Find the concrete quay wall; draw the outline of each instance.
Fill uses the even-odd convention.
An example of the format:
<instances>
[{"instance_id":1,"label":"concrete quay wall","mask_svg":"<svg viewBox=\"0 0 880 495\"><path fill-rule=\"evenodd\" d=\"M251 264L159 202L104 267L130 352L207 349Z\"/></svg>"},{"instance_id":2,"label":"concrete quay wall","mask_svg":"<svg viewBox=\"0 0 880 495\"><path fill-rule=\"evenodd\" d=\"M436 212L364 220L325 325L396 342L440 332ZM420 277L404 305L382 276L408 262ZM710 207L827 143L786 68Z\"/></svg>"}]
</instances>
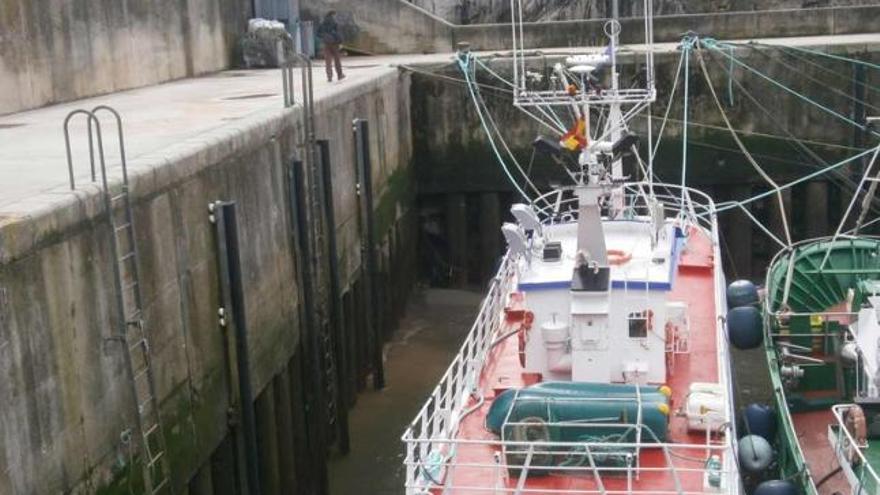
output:
<instances>
[{"instance_id":1,"label":"concrete quay wall","mask_svg":"<svg viewBox=\"0 0 880 495\"><path fill-rule=\"evenodd\" d=\"M223 333L216 320L220 299L214 232L206 207L214 200L237 201L250 346L251 380L264 405L274 397L287 397L288 365L294 362L301 335L290 216L286 186L286 164L301 151L302 108L262 112L173 147L131 161L131 181L147 330L152 344L153 364L175 482L180 492L227 436L229 396ZM28 216L0 219L0 377L0 493L127 493L132 482L138 494L137 450L125 441L123 433L134 426L133 404L123 358L125 350L113 337L116 328L109 228L97 187L88 184L61 203L43 205ZM360 271L360 234L357 223L352 118L370 120L378 241L382 243L381 261L391 282L404 283L412 248L407 180L412 156L409 107L410 77L389 69L383 75L316 102L316 136L331 140L335 212L344 290L350 290ZM272 415L279 425L292 423L285 408L272 407ZM347 322L349 333L363 332L357 319ZM287 472L291 466L275 466L274 474ZM304 408L301 400L293 399L293 407Z\"/></svg>"},{"instance_id":2,"label":"concrete quay wall","mask_svg":"<svg viewBox=\"0 0 880 495\"><path fill-rule=\"evenodd\" d=\"M243 0L166 0L132 1L71 0L62 2L47 0L0 0L0 115L51 104L213 72L230 67L240 34L244 31L251 4Z\"/></svg>"},{"instance_id":3,"label":"concrete quay wall","mask_svg":"<svg viewBox=\"0 0 880 495\"><path fill-rule=\"evenodd\" d=\"M346 39L345 44L353 50L375 54L421 53L436 51L454 51L459 42L468 42L473 50L509 50L511 46L510 23L457 25L402 0L302 0L303 18L318 20L329 10L336 10ZM867 33L877 31L875 19L880 18L880 5L851 5L845 6L686 14L656 15L654 21L655 42L678 42L684 33L691 31L721 39L744 39ZM608 19L528 22L523 27L526 48L545 48L605 44L604 26ZM634 16L621 19L624 43L644 43L644 17Z\"/></svg>"},{"instance_id":4,"label":"concrete quay wall","mask_svg":"<svg viewBox=\"0 0 880 495\"><path fill-rule=\"evenodd\" d=\"M744 39L853 34L875 32L877 28L875 20L880 18L880 5L758 11L728 12L705 14L686 14L654 16L654 42L678 42L684 33L691 31L706 36L729 40ZM524 47L531 48L562 47L605 44L607 38L604 33L605 19L590 20L536 22L523 24ZM454 43L467 42L475 50L508 50L511 45L510 24L503 23L478 25L456 26L454 30ZM644 17L632 17L621 19L623 43L644 43Z\"/></svg>"},{"instance_id":5,"label":"concrete quay wall","mask_svg":"<svg viewBox=\"0 0 880 495\"><path fill-rule=\"evenodd\" d=\"M454 30L455 26L445 20L407 2L399 0L372 0L368 2L360 0L303 0L301 6L303 19L311 19L317 24L329 10L337 11L337 18L342 28L346 46L368 54L421 53L446 52L453 50Z\"/></svg>"}]
</instances>

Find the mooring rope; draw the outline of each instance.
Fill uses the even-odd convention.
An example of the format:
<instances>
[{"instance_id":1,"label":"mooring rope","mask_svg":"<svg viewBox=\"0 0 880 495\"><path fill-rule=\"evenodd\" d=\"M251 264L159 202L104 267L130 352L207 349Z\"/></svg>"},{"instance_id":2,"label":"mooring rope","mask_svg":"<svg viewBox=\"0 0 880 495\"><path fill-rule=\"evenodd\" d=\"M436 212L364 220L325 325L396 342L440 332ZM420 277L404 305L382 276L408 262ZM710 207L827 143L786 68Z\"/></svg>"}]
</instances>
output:
<instances>
[{"instance_id":1,"label":"mooring rope","mask_svg":"<svg viewBox=\"0 0 880 495\"><path fill-rule=\"evenodd\" d=\"M752 166L773 188L776 192L781 221L787 245L783 244L783 247L791 246L792 242L784 200L781 190L778 185L756 161L739 137L733 127L715 91L713 82L707 70L700 46L697 43L696 55L702 72L707 83L708 89L719 112L732 137L740 150L746 159ZM748 217L757 222L755 218L749 214ZM778 241L775 236L771 236L774 240ZM761 224L762 230L767 231Z\"/></svg>"},{"instance_id":2,"label":"mooring rope","mask_svg":"<svg viewBox=\"0 0 880 495\"><path fill-rule=\"evenodd\" d=\"M817 108L857 128L875 135L880 136L880 133L868 128L867 126L855 121L844 115L818 102L783 84L771 77L743 62L736 57L726 53L725 47L729 45L710 38L706 38L701 40L703 46L718 53L732 61L738 66L743 68L780 89Z\"/></svg>"},{"instance_id":3,"label":"mooring rope","mask_svg":"<svg viewBox=\"0 0 880 495\"><path fill-rule=\"evenodd\" d=\"M478 100L477 104L482 106L487 120L498 137L504 149L507 153L510 159L519 172L524 178L526 183L535 193L537 197L543 196L541 192L530 179L529 175L522 167L512 151L504 139L498 126L479 90L477 88L475 92ZM476 80L476 64L470 64L472 80Z\"/></svg>"},{"instance_id":4,"label":"mooring rope","mask_svg":"<svg viewBox=\"0 0 880 495\"><path fill-rule=\"evenodd\" d=\"M505 174L512 185L520 195L524 199L531 205L533 201L517 182L511 173L497 145L484 115L471 79L470 68L471 62L473 55L469 53L464 53L459 55L458 60L459 66L467 83L467 87L477 112L479 119L484 130L489 138L489 143Z\"/></svg>"}]
</instances>

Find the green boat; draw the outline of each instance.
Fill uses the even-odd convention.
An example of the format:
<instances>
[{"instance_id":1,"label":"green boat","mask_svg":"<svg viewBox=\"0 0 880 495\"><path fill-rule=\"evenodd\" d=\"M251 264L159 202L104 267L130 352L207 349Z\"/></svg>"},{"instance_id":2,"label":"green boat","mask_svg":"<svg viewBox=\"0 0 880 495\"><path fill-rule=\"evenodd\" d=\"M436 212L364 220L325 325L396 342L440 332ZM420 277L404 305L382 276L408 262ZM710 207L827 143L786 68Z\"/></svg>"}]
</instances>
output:
<instances>
[{"instance_id":1,"label":"green boat","mask_svg":"<svg viewBox=\"0 0 880 495\"><path fill-rule=\"evenodd\" d=\"M776 411L773 425L761 425L760 417L746 415L746 422L766 437L773 450L772 475L797 485L803 494L880 494L880 371L880 239L865 236L853 237L837 236L799 243L778 253L769 267L761 307L765 335L764 346L770 370ZM741 441L741 459L744 454Z\"/></svg>"}]
</instances>

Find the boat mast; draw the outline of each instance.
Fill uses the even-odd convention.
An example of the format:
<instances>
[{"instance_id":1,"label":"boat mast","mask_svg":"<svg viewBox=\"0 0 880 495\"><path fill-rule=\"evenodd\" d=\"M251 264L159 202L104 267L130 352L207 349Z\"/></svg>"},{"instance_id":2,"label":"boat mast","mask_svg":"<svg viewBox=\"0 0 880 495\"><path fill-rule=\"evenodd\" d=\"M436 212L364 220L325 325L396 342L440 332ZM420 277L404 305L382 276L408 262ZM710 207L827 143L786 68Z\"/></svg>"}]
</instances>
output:
<instances>
[{"instance_id":1,"label":"boat mast","mask_svg":"<svg viewBox=\"0 0 880 495\"><path fill-rule=\"evenodd\" d=\"M611 89L613 94L617 94L619 90L619 74L617 68L617 50L619 42L620 25L619 18L619 0L613 0L612 5L612 21L605 26L606 33L609 37L609 46L611 65ZM609 110L608 123L609 139L612 143L616 143L621 137L621 129L624 124L621 111L621 107L619 102L615 102L610 105ZM623 179L623 173L622 160L616 159L612 164L612 168L611 172L614 179Z\"/></svg>"}]
</instances>

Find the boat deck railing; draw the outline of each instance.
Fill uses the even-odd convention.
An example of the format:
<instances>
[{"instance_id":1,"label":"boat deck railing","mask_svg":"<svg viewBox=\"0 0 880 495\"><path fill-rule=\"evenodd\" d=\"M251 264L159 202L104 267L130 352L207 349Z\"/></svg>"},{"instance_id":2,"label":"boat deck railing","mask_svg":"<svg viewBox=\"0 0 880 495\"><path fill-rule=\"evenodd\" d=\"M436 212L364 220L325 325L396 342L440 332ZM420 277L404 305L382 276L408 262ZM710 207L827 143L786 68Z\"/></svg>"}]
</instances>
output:
<instances>
[{"instance_id":1,"label":"boat deck railing","mask_svg":"<svg viewBox=\"0 0 880 495\"><path fill-rule=\"evenodd\" d=\"M623 218L648 218L652 215L653 201L662 203L667 212L687 220L707 230L714 229L715 204L710 197L695 189L683 188L679 185L660 183L635 182L623 184ZM578 201L571 188L559 188L533 199L533 206L541 219L546 224L576 222L578 213Z\"/></svg>"},{"instance_id":2,"label":"boat deck railing","mask_svg":"<svg viewBox=\"0 0 880 495\"><path fill-rule=\"evenodd\" d=\"M475 409L464 411L470 400L479 394L479 382L483 365L501 326L509 296L514 289L516 275L514 258L507 252L496 275L492 280L487 295L484 299L477 317L460 350L403 436L407 451L406 458L407 483L421 475L419 465L427 462L444 451L448 444L444 439L454 437L461 419ZM480 396L478 404L484 400Z\"/></svg>"},{"instance_id":3,"label":"boat deck railing","mask_svg":"<svg viewBox=\"0 0 880 495\"><path fill-rule=\"evenodd\" d=\"M832 407L832 412L837 423L829 425L829 437L832 441L835 453L840 464L844 469L846 477L855 490L861 489L866 493L875 493L880 487L880 477L865 455L868 446L867 442L855 438L847 427L844 415L845 411L853 406L853 404L839 404Z\"/></svg>"},{"instance_id":4,"label":"boat deck railing","mask_svg":"<svg viewBox=\"0 0 880 495\"><path fill-rule=\"evenodd\" d=\"M407 469L406 490L407 495L489 493L493 494L640 495L698 495L737 493L738 481L735 465L724 461L733 457L734 451L728 444L678 444L641 441L574 441L474 439L433 439L430 443L434 451L424 451L425 444L414 438L405 438L408 453L405 463ZM570 482L555 484L546 482L547 477L566 477ZM558 422L553 427L565 426L565 422ZM605 425L617 428L628 425ZM638 425L630 424L634 432ZM577 428L585 425L572 423Z\"/></svg>"},{"instance_id":5,"label":"boat deck railing","mask_svg":"<svg viewBox=\"0 0 880 495\"><path fill-rule=\"evenodd\" d=\"M482 369L504 322L505 308L516 281L516 260L508 253L492 282L475 321L459 352L402 437L405 447L405 486L407 495L484 493L501 494L665 495L730 494L740 493L740 483L737 473L735 443L728 440L729 434L715 439L708 435L705 443L661 443L643 428L641 416L630 424L619 422L608 426L635 432L611 441L579 438L575 441L560 441L548 438L530 439L496 438L490 431L469 438L459 437L459 428L466 417L486 405L479 386ZM635 183L624 186L627 215L653 215L651 201L659 200L684 223L702 228L710 235L714 254L718 257L718 233L714 202L697 190L683 190L676 185ZM566 196L565 191L554 191L542 197L543 209L537 201L534 206L545 223L577 221L576 199ZM730 391L729 369L722 358L727 355L726 341L719 339L719 381ZM550 475L571 478L571 483L536 487L538 476ZM715 306L724 308L723 273L715 271ZM583 428L585 424L562 421L547 426L560 428ZM723 323L719 317L715 323L717 335L723 335ZM546 466L547 455L561 461Z\"/></svg>"}]
</instances>

